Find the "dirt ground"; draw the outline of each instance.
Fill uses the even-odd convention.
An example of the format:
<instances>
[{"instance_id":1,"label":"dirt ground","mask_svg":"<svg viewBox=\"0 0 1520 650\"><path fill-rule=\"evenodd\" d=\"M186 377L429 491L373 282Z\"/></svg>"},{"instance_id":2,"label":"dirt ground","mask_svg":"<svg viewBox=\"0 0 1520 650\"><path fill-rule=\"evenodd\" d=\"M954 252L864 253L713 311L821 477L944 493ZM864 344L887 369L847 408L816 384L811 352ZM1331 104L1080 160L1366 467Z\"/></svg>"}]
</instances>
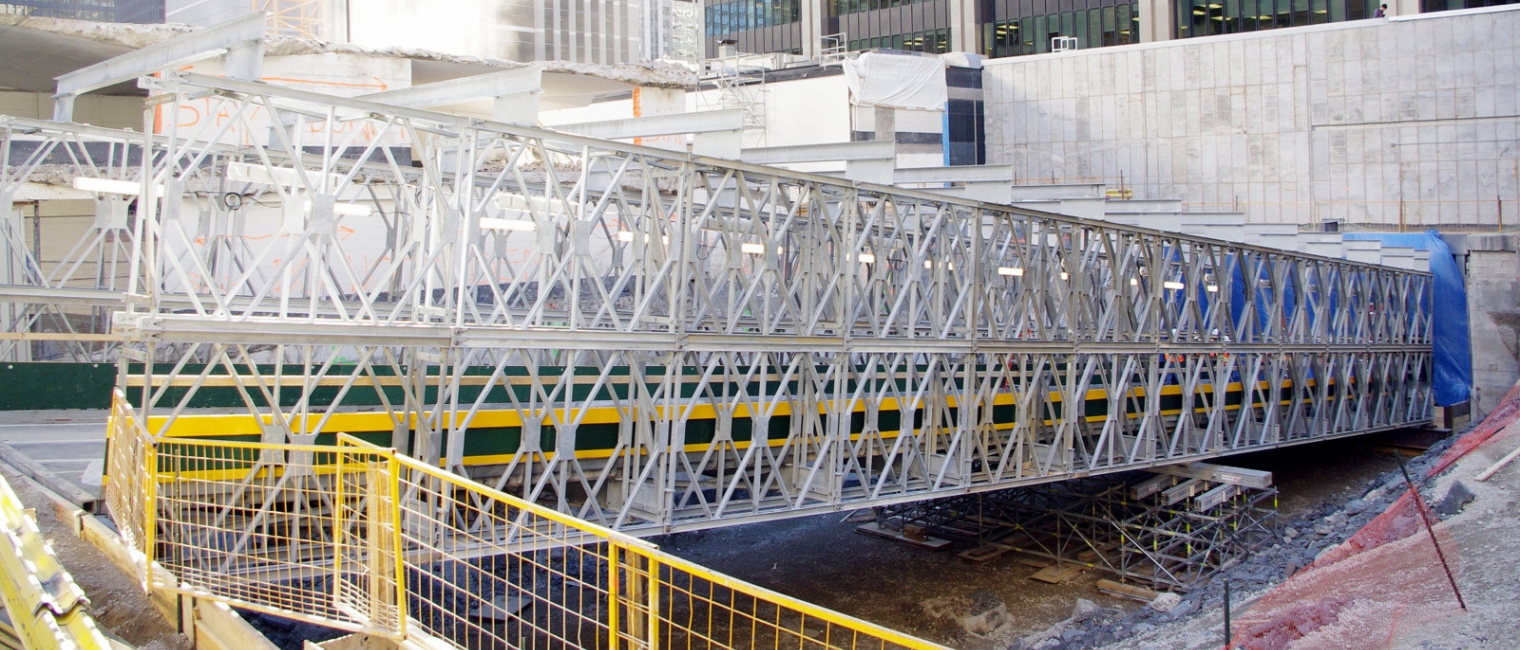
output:
<instances>
[{"instance_id":1,"label":"dirt ground","mask_svg":"<svg viewBox=\"0 0 1520 650\"><path fill-rule=\"evenodd\" d=\"M20 477L7 466L0 466L0 472L27 507L34 509L40 530L49 541L56 556L90 599L89 612L103 630L135 647L145 650L187 650L192 646L187 638L178 634L151 604L137 582L120 571L92 545L78 537L56 517L50 501L34 488L31 482Z\"/></svg>"},{"instance_id":2,"label":"dirt ground","mask_svg":"<svg viewBox=\"0 0 1520 650\"><path fill-rule=\"evenodd\" d=\"M1091 569L1067 585L1052 585L1028 579L1038 569L1018 564L1010 553L982 566L963 562L951 551L933 552L854 532L858 524L843 521L848 512L672 535L651 540L670 552L775 591L933 641L966 650L1007 647L1015 639L1046 628L1071 615L1079 597L1103 607L1131 612L1142 604L1110 597L1095 589L1096 581L1107 576ZM1291 519L1328 503L1352 498L1368 480L1398 466L1381 436L1375 435L1231 457L1212 462L1272 471L1279 490L1280 520ZM968 634L950 620L928 616L920 604L933 598L977 599L979 592L990 592L1006 605L1013 624L995 639L979 639Z\"/></svg>"},{"instance_id":3,"label":"dirt ground","mask_svg":"<svg viewBox=\"0 0 1520 650\"><path fill-rule=\"evenodd\" d=\"M1100 576L1089 573L1066 585L1050 585L1026 579L1038 569L1015 564L1010 557L979 566L960 561L952 552L929 552L897 542L856 534L857 523L841 522L842 514L824 516L679 534L653 540L665 550L752 583L825 607L920 637L966 649L990 646L962 633L953 623L934 620L924 613L919 604L932 598L971 598L978 592L991 592L1001 599L1015 617L1017 631L1031 631L1068 616L1077 598L1087 598L1104 606L1131 609L1139 604L1107 598L1092 587Z\"/></svg>"},{"instance_id":4,"label":"dirt ground","mask_svg":"<svg viewBox=\"0 0 1520 650\"><path fill-rule=\"evenodd\" d=\"M1246 648L1276 650L1372 650L1376 649L1469 650L1520 648L1520 538L1514 531L1520 500L1520 462L1511 464L1483 483L1473 477L1520 445L1519 421L1433 479L1418 479L1423 497L1442 520L1433 529L1467 609L1460 608L1430 536L1411 512L1405 536L1358 552L1340 546L1326 553L1328 563L1316 565L1271 588L1240 595L1235 612L1237 640ZM1161 647L1177 650L1207 650L1221 647L1222 608L1215 602L1191 616L1168 622L1113 646L1119 650L1145 650ZM1452 496L1467 493L1469 501ZM1446 507L1455 501L1466 506Z\"/></svg>"}]
</instances>

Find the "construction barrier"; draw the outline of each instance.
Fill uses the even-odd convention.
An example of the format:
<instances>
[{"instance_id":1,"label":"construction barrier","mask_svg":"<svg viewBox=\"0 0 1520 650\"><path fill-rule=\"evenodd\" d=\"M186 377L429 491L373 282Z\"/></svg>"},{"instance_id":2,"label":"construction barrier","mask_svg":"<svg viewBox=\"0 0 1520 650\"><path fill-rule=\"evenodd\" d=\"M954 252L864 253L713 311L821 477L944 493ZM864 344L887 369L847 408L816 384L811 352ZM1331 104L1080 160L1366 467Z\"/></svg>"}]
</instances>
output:
<instances>
[{"instance_id":1,"label":"construction barrier","mask_svg":"<svg viewBox=\"0 0 1520 650\"><path fill-rule=\"evenodd\" d=\"M143 579L165 588L253 610L369 634L469 648L936 648L940 646L742 582L660 551L652 544L564 514L341 433L336 446L269 444L190 439L154 439L118 392L110 427L106 496L124 538L142 555Z\"/></svg>"}]
</instances>

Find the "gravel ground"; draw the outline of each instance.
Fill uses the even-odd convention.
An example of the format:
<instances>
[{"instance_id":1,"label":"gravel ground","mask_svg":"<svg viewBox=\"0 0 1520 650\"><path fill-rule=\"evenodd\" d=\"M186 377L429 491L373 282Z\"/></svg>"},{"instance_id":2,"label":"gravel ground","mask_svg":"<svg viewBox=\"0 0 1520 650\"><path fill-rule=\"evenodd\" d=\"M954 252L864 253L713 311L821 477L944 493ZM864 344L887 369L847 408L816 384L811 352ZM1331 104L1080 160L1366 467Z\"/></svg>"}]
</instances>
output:
<instances>
[{"instance_id":1,"label":"gravel ground","mask_svg":"<svg viewBox=\"0 0 1520 650\"><path fill-rule=\"evenodd\" d=\"M1236 590L1232 609L1237 643L1251 649L1285 650L1403 648L1466 650L1520 647L1520 538L1515 535L1516 496L1520 491L1520 462L1508 467L1483 484L1472 477L1520 444L1520 425L1515 425L1432 480L1419 479L1451 441L1444 441L1408 464L1424 499L1444 520L1434 528L1468 608L1461 611L1428 533L1411 518L1406 520L1409 536L1354 554L1335 547L1408 491L1400 473L1388 472L1363 485L1356 498L1325 505L1289 523L1301 533L1228 573ZM1084 638L1034 646L1044 648L1085 648L1203 650L1223 647L1222 581L1188 595L1180 607L1166 614L1145 611L1107 622L1075 627L1085 632ZM1333 551L1338 560L1283 579L1319 554Z\"/></svg>"},{"instance_id":2,"label":"gravel ground","mask_svg":"<svg viewBox=\"0 0 1520 650\"><path fill-rule=\"evenodd\" d=\"M1056 637L1068 632L1064 647L1099 647L1175 619L1192 619L1187 615L1149 617L1143 604L1107 596L1093 586L1107 575L1089 570L1065 585L1051 585L1027 579L1038 569L1018 564L1011 553L982 566L963 562L952 552L928 552L901 543L855 534L858 523L843 521L844 513L672 535L651 540L671 552L742 579L838 611L957 648L972 650L1029 647L1044 639L1031 638L1053 629ZM1286 543L1239 570L1235 584L1241 599L1281 580L1289 562L1305 567L1319 550L1342 540L1376 512L1371 506L1364 508L1365 516L1338 520L1326 535L1315 531L1332 513L1398 468L1392 455L1375 447L1384 441L1376 435L1220 459L1219 463L1272 471L1280 491L1279 527L1296 527L1295 543ZM957 620L1001 605L1007 612L999 628L985 635L971 633ZM1218 600L1219 586L1183 602L1195 616ZM1222 620L1207 624L1220 630L1214 636L1222 635ZM1075 615L1080 621L1060 625Z\"/></svg>"}]
</instances>

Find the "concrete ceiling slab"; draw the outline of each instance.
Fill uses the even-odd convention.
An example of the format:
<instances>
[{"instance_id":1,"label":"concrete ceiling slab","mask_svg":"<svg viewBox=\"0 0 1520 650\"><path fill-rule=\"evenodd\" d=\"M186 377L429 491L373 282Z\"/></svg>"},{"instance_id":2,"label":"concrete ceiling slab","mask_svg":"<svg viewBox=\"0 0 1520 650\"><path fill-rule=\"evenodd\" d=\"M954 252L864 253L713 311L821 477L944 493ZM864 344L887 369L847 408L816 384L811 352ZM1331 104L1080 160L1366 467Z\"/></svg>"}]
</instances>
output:
<instances>
[{"instance_id":1,"label":"concrete ceiling slab","mask_svg":"<svg viewBox=\"0 0 1520 650\"><path fill-rule=\"evenodd\" d=\"M597 97L627 93L637 86L633 83L577 72L549 69L545 69L542 79L541 109L547 110L589 105ZM413 59L412 64L412 84L420 85L499 71L503 68L473 63L423 60ZM454 112L487 115L491 115L491 102L485 101L465 103L438 108Z\"/></svg>"},{"instance_id":2,"label":"concrete ceiling slab","mask_svg":"<svg viewBox=\"0 0 1520 650\"><path fill-rule=\"evenodd\" d=\"M55 92L55 77L128 52L130 48L96 42L88 39L53 33L12 25L0 25L0 87L49 94ZM144 95L133 83L122 83L98 91L104 94L131 95Z\"/></svg>"}]
</instances>

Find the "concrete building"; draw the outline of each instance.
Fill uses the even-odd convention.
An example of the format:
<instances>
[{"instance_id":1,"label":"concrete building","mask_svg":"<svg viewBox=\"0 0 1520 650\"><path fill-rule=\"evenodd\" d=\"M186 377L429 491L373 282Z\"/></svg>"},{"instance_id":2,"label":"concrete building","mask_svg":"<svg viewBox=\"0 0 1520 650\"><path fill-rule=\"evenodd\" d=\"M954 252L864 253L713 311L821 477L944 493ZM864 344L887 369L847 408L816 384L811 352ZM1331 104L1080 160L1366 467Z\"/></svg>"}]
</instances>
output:
<instances>
[{"instance_id":1,"label":"concrete building","mask_svg":"<svg viewBox=\"0 0 1520 650\"><path fill-rule=\"evenodd\" d=\"M684 0L440 0L425 2L414 0L374 0L361 3L344 0L265 0L251 4L246 0L167 0L167 21L202 26L218 24L257 8L270 12L275 30L284 34L374 48L418 49L448 54L524 62L553 60L595 64L620 64L666 58L698 59L700 7Z\"/></svg>"},{"instance_id":2,"label":"concrete building","mask_svg":"<svg viewBox=\"0 0 1520 650\"><path fill-rule=\"evenodd\" d=\"M1369 0L964 0L706 0L705 38L708 56L715 56L721 43L735 43L741 52L786 52L815 57L835 47L852 51L882 48L929 52L966 51L992 57L1023 55L1323 24L1378 17L1379 3ZM1423 12L1507 4L1507 0L1389 0L1387 16L1405 16Z\"/></svg>"}]
</instances>

